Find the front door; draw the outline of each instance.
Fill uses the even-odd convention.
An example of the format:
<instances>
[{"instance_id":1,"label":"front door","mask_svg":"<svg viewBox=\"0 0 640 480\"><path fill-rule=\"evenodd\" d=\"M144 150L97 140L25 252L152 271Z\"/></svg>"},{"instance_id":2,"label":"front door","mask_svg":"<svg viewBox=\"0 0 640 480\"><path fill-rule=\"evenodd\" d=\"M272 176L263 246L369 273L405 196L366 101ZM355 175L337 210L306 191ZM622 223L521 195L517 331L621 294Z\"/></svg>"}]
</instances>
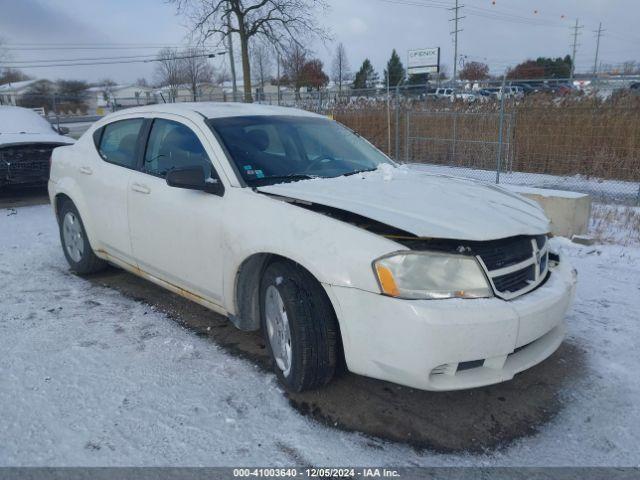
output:
<instances>
[{"instance_id":1,"label":"front door","mask_svg":"<svg viewBox=\"0 0 640 480\"><path fill-rule=\"evenodd\" d=\"M132 172L128 195L130 228L133 254L140 268L150 274L219 305L222 303L222 282L221 219L226 200L222 197L201 191L170 187L164 178L170 169L202 165L210 176L219 179L203 146L204 137L197 127L184 120L169 117L153 119L140 171Z\"/></svg>"}]
</instances>

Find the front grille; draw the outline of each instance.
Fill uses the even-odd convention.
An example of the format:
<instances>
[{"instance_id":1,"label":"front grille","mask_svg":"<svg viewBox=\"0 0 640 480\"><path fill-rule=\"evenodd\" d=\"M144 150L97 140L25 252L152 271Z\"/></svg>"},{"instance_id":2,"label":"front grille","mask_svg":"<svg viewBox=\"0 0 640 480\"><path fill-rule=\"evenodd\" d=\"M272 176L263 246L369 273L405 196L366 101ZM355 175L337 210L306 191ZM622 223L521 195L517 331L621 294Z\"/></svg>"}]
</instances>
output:
<instances>
[{"instance_id":1,"label":"front grille","mask_svg":"<svg viewBox=\"0 0 640 480\"><path fill-rule=\"evenodd\" d=\"M494 242L488 242L488 247L477 249L475 253L483 266L496 294L505 299L511 299L532 290L542 283L548 274L548 248L546 235L522 236L500 241L499 246L490 244Z\"/></svg>"},{"instance_id":2,"label":"front grille","mask_svg":"<svg viewBox=\"0 0 640 480\"><path fill-rule=\"evenodd\" d=\"M0 149L0 184L16 184L47 183L49 176L49 159L51 155L52 149L59 145L53 144L30 144L28 145L19 145L11 146Z\"/></svg>"},{"instance_id":3,"label":"front grille","mask_svg":"<svg viewBox=\"0 0 640 480\"><path fill-rule=\"evenodd\" d=\"M531 237L522 236L502 240L486 242L480 242L473 248L473 252L482 258L486 266L490 270L494 270L507 267L521 262L531 257L532 250Z\"/></svg>"},{"instance_id":4,"label":"front grille","mask_svg":"<svg viewBox=\"0 0 640 480\"><path fill-rule=\"evenodd\" d=\"M531 265L529 266L511 273L499 276L493 278L493 282L497 290L501 292L506 292L513 293L526 288L530 283L535 281L535 267Z\"/></svg>"}]
</instances>

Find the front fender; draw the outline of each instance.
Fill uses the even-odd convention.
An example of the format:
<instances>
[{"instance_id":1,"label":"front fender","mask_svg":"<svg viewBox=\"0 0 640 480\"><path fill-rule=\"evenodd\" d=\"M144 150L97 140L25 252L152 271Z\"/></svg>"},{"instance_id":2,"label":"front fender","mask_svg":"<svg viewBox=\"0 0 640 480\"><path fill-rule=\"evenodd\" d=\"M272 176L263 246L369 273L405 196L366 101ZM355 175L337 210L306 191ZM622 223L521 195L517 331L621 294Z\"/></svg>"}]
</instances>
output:
<instances>
[{"instance_id":1,"label":"front fender","mask_svg":"<svg viewBox=\"0 0 640 480\"><path fill-rule=\"evenodd\" d=\"M224 294L226 308L233 313L235 308L235 285L238 272L244 261L253 255L264 253L277 255L296 262L309 271L322 284L354 288L379 293L379 288L372 269L373 260L390 252L405 249L395 242L350 224L250 190L233 188L229 190L228 204L233 207L226 214L223 246L225 263ZM240 216L238 212L251 212Z\"/></svg>"}]
</instances>

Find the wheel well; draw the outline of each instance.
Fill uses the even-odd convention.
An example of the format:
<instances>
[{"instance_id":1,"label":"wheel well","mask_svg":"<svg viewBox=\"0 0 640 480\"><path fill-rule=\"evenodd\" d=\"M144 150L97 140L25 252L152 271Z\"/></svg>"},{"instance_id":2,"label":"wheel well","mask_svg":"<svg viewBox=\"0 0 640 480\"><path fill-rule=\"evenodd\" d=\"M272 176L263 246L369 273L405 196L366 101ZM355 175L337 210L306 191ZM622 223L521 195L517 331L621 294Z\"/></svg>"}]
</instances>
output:
<instances>
[{"instance_id":1,"label":"wheel well","mask_svg":"<svg viewBox=\"0 0 640 480\"><path fill-rule=\"evenodd\" d=\"M55 200L55 205L54 203L56 216L59 222L60 219L60 210L62 206L63 203L68 200L72 202L71 198L64 194L61 193L56 195Z\"/></svg>"},{"instance_id":2,"label":"wheel well","mask_svg":"<svg viewBox=\"0 0 640 480\"><path fill-rule=\"evenodd\" d=\"M260 330L260 284L262 277L264 271L269 264L275 261L286 261L306 271L310 276L318 281L312 273L302 265L290 259L279 255L268 253L259 253L251 256L244 260L239 268L236 276L235 291L235 296L236 314L232 319L233 323L242 330L249 331ZM333 304L327 296L327 300L333 309ZM339 334L340 344L342 340ZM323 288L322 290L324 295L326 295Z\"/></svg>"}]
</instances>

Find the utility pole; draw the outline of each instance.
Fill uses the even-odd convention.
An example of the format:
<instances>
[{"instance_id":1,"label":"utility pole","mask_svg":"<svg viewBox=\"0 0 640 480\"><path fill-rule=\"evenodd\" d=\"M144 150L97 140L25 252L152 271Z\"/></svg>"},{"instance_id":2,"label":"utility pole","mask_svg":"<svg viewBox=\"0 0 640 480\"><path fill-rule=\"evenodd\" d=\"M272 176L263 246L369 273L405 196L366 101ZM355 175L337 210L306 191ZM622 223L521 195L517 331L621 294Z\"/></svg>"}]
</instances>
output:
<instances>
[{"instance_id":1,"label":"utility pole","mask_svg":"<svg viewBox=\"0 0 640 480\"><path fill-rule=\"evenodd\" d=\"M277 59L277 105L279 106L281 102L281 86L280 88L281 80L280 71L281 57L280 53L278 50Z\"/></svg>"},{"instance_id":2,"label":"utility pole","mask_svg":"<svg viewBox=\"0 0 640 480\"><path fill-rule=\"evenodd\" d=\"M233 100L235 102L237 98L237 79L236 75L232 36L233 34L231 30L230 16L227 13L227 27L228 51L229 55L230 67L232 78Z\"/></svg>"},{"instance_id":3,"label":"utility pole","mask_svg":"<svg viewBox=\"0 0 640 480\"><path fill-rule=\"evenodd\" d=\"M599 53L600 41L602 34L604 31L602 28L602 24L600 21L598 30L595 32L597 36L596 50L595 55L593 74L594 81L597 78L598 62Z\"/></svg>"},{"instance_id":4,"label":"utility pole","mask_svg":"<svg viewBox=\"0 0 640 480\"><path fill-rule=\"evenodd\" d=\"M454 18L449 20L454 22L454 29L451 33L454 37L454 52L453 75L453 81L456 82L457 73L458 57L458 33L462 31L459 27L459 20L460 20L466 17L459 17L460 9L464 7L464 5L459 5L459 0L455 0L455 7L448 9L454 12Z\"/></svg>"},{"instance_id":5,"label":"utility pole","mask_svg":"<svg viewBox=\"0 0 640 480\"><path fill-rule=\"evenodd\" d=\"M573 81L575 72L576 56L577 48L579 45L577 42L578 36L580 32L579 32L584 26L579 25L579 21L577 17L576 20L575 25L573 28L572 56L572 63L571 67L570 76L571 81Z\"/></svg>"}]
</instances>

